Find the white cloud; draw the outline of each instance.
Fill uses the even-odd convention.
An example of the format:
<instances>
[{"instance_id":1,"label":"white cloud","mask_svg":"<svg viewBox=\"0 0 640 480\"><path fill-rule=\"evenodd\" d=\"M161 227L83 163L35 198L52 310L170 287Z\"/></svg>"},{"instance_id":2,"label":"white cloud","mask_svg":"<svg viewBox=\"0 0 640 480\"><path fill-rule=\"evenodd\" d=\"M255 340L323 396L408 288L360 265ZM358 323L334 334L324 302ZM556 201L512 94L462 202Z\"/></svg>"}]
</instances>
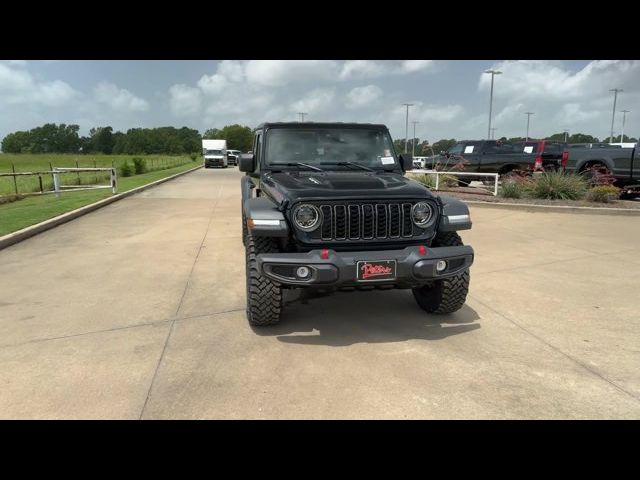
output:
<instances>
[{"instance_id":1,"label":"white cloud","mask_svg":"<svg viewBox=\"0 0 640 480\"><path fill-rule=\"evenodd\" d=\"M406 60L401 63L401 70L404 72L411 73L429 69L433 67L434 63L432 60Z\"/></svg>"},{"instance_id":2,"label":"white cloud","mask_svg":"<svg viewBox=\"0 0 640 480\"><path fill-rule=\"evenodd\" d=\"M178 116L186 116L195 115L199 113L202 107L203 97L202 93L200 89L181 84L171 86L169 90L170 96L170 108L172 113Z\"/></svg>"},{"instance_id":3,"label":"white cloud","mask_svg":"<svg viewBox=\"0 0 640 480\"><path fill-rule=\"evenodd\" d=\"M383 90L375 85L369 85L361 87L357 87L348 92L347 95L346 107L350 109L355 109L369 106L381 98L383 94Z\"/></svg>"},{"instance_id":4,"label":"white cloud","mask_svg":"<svg viewBox=\"0 0 640 480\"><path fill-rule=\"evenodd\" d=\"M0 98L4 104L13 104L42 105L50 107L54 107L62 105L81 95L68 84L59 80L49 81L40 81L34 78L32 74L27 70L23 68L26 65L17 65L14 69L14 64L8 62L4 63L0 63Z\"/></svg>"},{"instance_id":5,"label":"white cloud","mask_svg":"<svg viewBox=\"0 0 640 480\"><path fill-rule=\"evenodd\" d=\"M333 61L311 60L252 60L245 63L245 72L247 81L253 84L273 87L286 85L292 83L297 83L311 81L328 81L335 78L337 64Z\"/></svg>"},{"instance_id":6,"label":"white cloud","mask_svg":"<svg viewBox=\"0 0 640 480\"><path fill-rule=\"evenodd\" d=\"M143 112L149 110L149 103L145 100L136 96L128 90L120 88L116 85L109 82L103 81L96 86L94 90L95 98L97 102L107 105L112 109L119 112Z\"/></svg>"},{"instance_id":7,"label":"white cloud","mask_svg":"<svg viewBox=\"0 0 640 480\"><path fill-rule=\"evenodd\" d=\"M335 98L335 88L331 87L332 88L320 88L312 90L301 99L291 104L290 109L291 112L304 112L313 115L331 110L333 106L333 101Z\"/></svg>"},{"instance_id":8,"label":"white cloud","mask_svg":"<svg viewBox=\"0 0 640 480\"><path fill-rule=\"evenodd\" d=\"M380 62L365 60L350 60L345 62L342 66L339 77L340 79L363 78L372 78L377 77L389 72L388 65Z\"/></svg>"}]
</instances>

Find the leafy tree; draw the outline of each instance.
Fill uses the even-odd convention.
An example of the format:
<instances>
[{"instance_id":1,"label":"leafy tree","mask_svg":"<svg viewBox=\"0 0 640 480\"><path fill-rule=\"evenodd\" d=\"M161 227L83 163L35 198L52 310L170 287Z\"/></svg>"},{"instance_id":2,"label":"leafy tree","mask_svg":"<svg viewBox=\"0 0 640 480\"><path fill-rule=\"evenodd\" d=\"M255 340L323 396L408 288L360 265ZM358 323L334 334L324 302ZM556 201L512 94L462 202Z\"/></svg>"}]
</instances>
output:
<instances>
[{"instance_id":1,"label":"leafy tree","mask_svg":"<svg viewBox=\"0 0 640 480\"><path fill-rule=\"evenodd\" d=\"M88 147L90 152L100 152L106 154L112 154L114 146L113 130L111 126L103 127L92 128L90 131L90 139ZM82 151L85 151L84 147Z\"/></svg>"},{"instance_id":2,"label":"leafy tree","mask_svg":"<svg viewBox=\"0 0 640 480\"><path fill-rule=\"evenodd\" d=\"M623 139L622 140L620 135L613 137L613 142L611 143L616 143L629 142L629 143L633 142L637 142L639 141L635 138L624 135ZM608 140L610 138L607 138L607 142Z\"/></svg>"},{"instance_id":3,"label":"leafy tree","mask_svg":"<svg viewBox=\"0 0 640 480\"><path fill-rule=\"evenodd\" d=\"M448 151L454 144L455 146L456 140L454 139L441 139L433 144L432 147L435 153L438 154L442 151Z\"/></svg>"},{"instance_id":4,"label":"leafy tree","mask_svg":"<svg viewBox=\"0 0 640 480\"><path fill-rule=\"evenodd\" d=\"M238 150L245 152L252 149L253 133L251 128L247 126L242 126L238 124L231 125L228 125L222 128L219 132L219 138L227 140L227 149Z\"/></svg>"},{"instance_id":5,"label":"leafy tree","mask_svg":"<svg viewBox=\"0 0 640 480\"><path fill-rule=\"evenodd\" d=\"M202 137L204 139L222 139L221 135L220 130L216 128L214 128L206 130Z\"/></svg>"}]
</instances>

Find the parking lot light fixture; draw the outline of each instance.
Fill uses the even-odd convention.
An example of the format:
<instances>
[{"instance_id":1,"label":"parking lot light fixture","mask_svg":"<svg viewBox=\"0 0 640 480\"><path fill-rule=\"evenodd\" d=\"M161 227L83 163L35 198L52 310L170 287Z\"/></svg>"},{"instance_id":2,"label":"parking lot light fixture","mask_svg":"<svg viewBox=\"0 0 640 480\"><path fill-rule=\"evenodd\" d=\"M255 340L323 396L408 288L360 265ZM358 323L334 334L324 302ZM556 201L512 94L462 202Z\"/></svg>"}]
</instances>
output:
<instances>
[{"instance_id":1,"label":"parking lot light fixture","mask_svg":"<svg viewBox=\"0 0 640 480\"><path fill-rule=\"evenodd\" d=\"M493 93L494 83L494 79L495 75L503 74L502 72L496 70L490 69L483 72L487 74L491 74L491 78L490 99L489 120L488 129L488 136L487 134L488 139L491 139L491 132L492 110Z\"/></svg>"},{"instance_id":2,"label":"parking lot light fixture","mask_svg":"<svg viewBox=\"0 0 640 480\"><path fill-rule=\"evenodd\" d=\"M530 116L534 114L534 112L525 112L525 113L527 116L527 124L526 133L526 137L525 141L528 141L529 135L530 117Z\"/></svg>"},{"instance_id":3,"label":"parking lot light fixture","mask_svg":"<svg viewBox=\"0 0 640 480\"><path fill-rule=\"evenodd\" d=\"M401 105L407 106L406 107L406 125L405 144L405 150L404 154L408 152L408 126L409 120L408 122L409 111L409 107L414 105L415 104L405 103Z\"/></svg>"},{"instance_id":4,"label":"parking lot light fixture","mask_svg":"<svg viewBox=\"0 0 640 480\"><path fill-rule=\"evenodd\" d=\"M608 90L614 92L614 99L613 106L612 119L611 126L610 139L610 143L613 143L614 129L615 111L616 107L617 95L619 92L623 92L623 90L621 89L616 88Z\"/></svg>"},{"instance_id":5,"label":"parking lot light fixture","mask_svg":"<svg viewBox=\"0 0 640 480\"><path fill-rule=\"evenodd\" d=\"M624 132L626 116L626 113L630 113L630 111L628 110L622 110L621 113L623 113L622 129L621 134L621 142L624 142Z\"/></svg>"},{"instance_id":6,"label":"parking lot light fixture","mask_svg":"<svg viewBox=\"0 0 640 480\"><path fill-rule=\"evenodd\" d=\"M413 130L412 149L412 155L415 156L415 150L416 132L416 124L421 123L418 121L412 121L413 125Z\"/></svg>"}]
</instances>

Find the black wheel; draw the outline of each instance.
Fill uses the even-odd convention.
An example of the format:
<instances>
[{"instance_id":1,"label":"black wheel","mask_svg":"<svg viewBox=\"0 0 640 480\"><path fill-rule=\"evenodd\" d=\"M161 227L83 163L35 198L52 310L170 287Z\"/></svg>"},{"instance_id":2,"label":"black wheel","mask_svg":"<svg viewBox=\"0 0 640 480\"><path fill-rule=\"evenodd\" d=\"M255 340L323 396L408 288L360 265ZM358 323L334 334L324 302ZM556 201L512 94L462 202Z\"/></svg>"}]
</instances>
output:
<instances>
[{"instance_id":1,"label":"black wheel","mask_svg":"<svg viewBox=\"0 0 640 480\"><path fill-rule=\"evenodd\" d=\"M611 172L605 164L601 163L593 163L582 170L581 174L590 184L595 185L599 184L604 180L611 176Z\"/></svg>"},{"instance_id":2,"label":"black wheel","mask_svg":"<svg viewBox=\"0 0 640 480\"><path fill-rule=\"evenodd\" d=\"M414 297L419 306L428 313L441 314L453 313L461 308L465 303L468 292L470 281L470 273L468 269L458 275L435 281L430 285L412 289ZM463 245L462 238L455 232L445 232L439 234L436 238L433 246L458 246Z\"/></svg>"},{"instance_id":3,"label":"black wheel","mask_svg":"<svg viewBox=\"0 0 640 480\"><path fill-rule=\"evenodd\" d=\"M246 311L249 324L255 326L264 326L277 324L280 320L283 298L281 287L259 273L257 263L256 256L261 253L278 252L276 240L265 237L255 237L248 235L246 241L246 284L247 306Z\"/></svg>"},{"instance_id":4,"label":"black wheel","mask_svg":"<svg viewBox=\"0 0 640 480\"><path fill-rule=\"evenodd\" d=\"M244 211L242 211L242 240L244 245L246 246L247 239L248 233L247 220Z\"/></svg>"}]
</instances>

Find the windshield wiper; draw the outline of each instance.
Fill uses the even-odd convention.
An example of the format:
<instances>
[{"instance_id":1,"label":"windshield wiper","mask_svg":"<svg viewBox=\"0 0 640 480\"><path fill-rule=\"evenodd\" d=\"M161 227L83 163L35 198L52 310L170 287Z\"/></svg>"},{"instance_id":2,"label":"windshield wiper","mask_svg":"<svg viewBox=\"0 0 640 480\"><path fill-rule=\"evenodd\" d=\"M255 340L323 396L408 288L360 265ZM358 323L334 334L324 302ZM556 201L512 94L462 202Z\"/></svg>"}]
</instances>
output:
<instances>
[{"instance_id":1,"label":"windshield wiper","mask_svg":"<svg viewBox=\"0 0 640 480\"><path fill-rule=\"evenodd\" d=\"M344 161L342 162L321 162L320 165L328 165L347 166L351 166L356 167L360 169L368 171L373 172L374 170L368 167L359 164L354 162Z\"/></svg>"},{"instance_id":2,"label":"windshield wiper","mask_svg":"<svg viewBox=\"0 0 640 480\"><path fill-rule=\"evenodd\" d=\"M279 162L275 163L270 163L267 165L272 166L300 166L305 167L311 169L315 171L324 171L323 169L316 166L300 162Z\"/></svg>"}]
</instances>

